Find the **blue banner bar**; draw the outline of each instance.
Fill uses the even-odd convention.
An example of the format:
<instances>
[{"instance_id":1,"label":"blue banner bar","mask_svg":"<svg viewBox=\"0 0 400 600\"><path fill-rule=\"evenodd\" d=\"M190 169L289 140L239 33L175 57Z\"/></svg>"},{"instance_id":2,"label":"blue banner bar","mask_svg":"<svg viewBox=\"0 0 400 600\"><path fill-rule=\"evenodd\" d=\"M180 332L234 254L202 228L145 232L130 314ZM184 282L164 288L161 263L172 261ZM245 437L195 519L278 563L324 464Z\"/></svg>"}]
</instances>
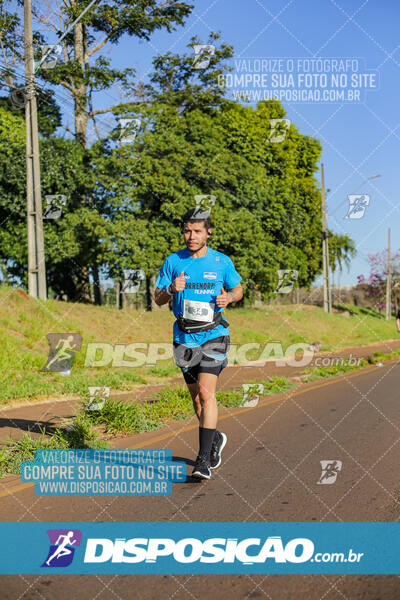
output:
<instances>
[{"instance_id":1,"label":"blue banner bar","mask_svg":"<svg viewBox=\"0 0 400 600\"><path fill-rule=\"evenodd\" d=\"M1 523L2 539L8 541L1 546L0 574L82 574L86 573L157 574L201 573L210 574L263 574L400 574L400 522L350 523L275 523L195 522L77 523L18 523Z\"/></svg>"}]
</instances>

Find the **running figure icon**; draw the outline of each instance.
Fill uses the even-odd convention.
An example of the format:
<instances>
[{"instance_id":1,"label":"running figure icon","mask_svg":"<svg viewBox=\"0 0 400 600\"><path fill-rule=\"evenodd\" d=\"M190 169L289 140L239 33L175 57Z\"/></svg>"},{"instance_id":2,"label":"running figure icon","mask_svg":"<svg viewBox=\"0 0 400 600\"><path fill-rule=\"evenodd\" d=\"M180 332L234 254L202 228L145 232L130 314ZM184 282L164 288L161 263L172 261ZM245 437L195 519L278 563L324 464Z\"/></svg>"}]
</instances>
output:
<instances>
[{"instance_id":1,"label":"running figure icon","mask_svg":"<svg viewBox=\"0 0 400 600\"><path fill-rule=\"evenodd\" d=\"M46 334L50 345L49 354L47 362L42 371L62 372L71 369L75 358L75 353L79 351L81 347L82 339L81 335L76 333L59 334L59 333Z\"/></svg>"},{"instance_id":2,"label":"running figure icon","mask_svg":"<svg viewBox=\"0 0 400 600\"><path fill-rule=\"evenodd\" d=\"M72 554L72 550L66 546L76 544L78 540L71 539L74 535L74 531L70 531L65 535L60 534L55 544L58 546L54 553L48 559L45 564L49 566L51 561L55 558L60 558L67 555ZM60 542L61 538L64 541Z\"/></svg>"},{"instance_id":3,"label":"running figure icon","mask_svg":"<svg viewBox=\"0 0 400 600\"><path fill-rule=\"evenodd\" d=\"M47 366L47 369L50 370L50 365L57 361L61 361L66 360L71 358L70 351L75 349L75 344L72 344L73 338L72 334L66 339L60 339L56 347L58 350L54 357L50 360Z\"/></svg>"}]
</instances>

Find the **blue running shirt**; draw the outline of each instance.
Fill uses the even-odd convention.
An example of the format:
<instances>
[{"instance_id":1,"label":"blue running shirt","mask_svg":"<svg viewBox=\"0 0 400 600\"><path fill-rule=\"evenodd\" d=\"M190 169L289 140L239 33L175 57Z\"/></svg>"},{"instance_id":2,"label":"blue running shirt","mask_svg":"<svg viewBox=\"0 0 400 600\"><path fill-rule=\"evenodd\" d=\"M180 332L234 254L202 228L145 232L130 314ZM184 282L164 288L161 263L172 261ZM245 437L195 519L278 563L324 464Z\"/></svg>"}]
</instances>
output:
<instances>
[{"instance_id":1,"label":"blue running shirt","mask_svg":"<svg viewBox=\"0 0 400 600\"><path fill-rule=\"evenodd\" d=\"M242 279L236 270L231 259L227 255L207 247L207 253L202 257L193 259L187 247L167 257L162 266L155 284L158 289L165 289L184 270L186 284L184 291L173 294L173 313L177 319L180 314L189 319L202 321L213 320L213 313L224 312L224 308L216 306L216 297L221 294L222 285L226 291L237 286ZM229 335L229 330L221 324L209 330L195 333L186 333L179 329L176 320L173 327L173 341L188 347L200 346L209 340L220 336Z\"/></svg>"}]
</instances>

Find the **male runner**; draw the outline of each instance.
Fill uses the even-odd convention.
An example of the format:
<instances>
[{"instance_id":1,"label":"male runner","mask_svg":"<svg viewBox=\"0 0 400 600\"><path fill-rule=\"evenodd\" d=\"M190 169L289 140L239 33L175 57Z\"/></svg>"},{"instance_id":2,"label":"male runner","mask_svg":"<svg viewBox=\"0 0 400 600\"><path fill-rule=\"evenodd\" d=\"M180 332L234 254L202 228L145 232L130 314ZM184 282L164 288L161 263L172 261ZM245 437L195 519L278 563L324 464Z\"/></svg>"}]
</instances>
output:
<instances>
[{"instance_id":1,"label":"male runner","mask_svg":"<svg viewBox=\"0 0 400 600\"><path fill-rule=\"evenodd\" d=\"M207 479L211 477L211 469L219 467L221 461L221 453L227 441L227 436L217 430L218 411L216 397L216 387L219 374L227 364L227 355L230 345L228 324L222 316L224 309L230 302L240 300L243 295L240 277L229 257L207 246L207 241L212 232L209 213L200 208L188 210L182 218L182 227L186 248L168 256L162 266L156 282L155 301L158 306L165 304L173 297L173 312L176 318L173 328L174 358L176 363L181 369L192 399L195 412L199 420L199 450L192 476Z\"/></svg>"}]
</instances>

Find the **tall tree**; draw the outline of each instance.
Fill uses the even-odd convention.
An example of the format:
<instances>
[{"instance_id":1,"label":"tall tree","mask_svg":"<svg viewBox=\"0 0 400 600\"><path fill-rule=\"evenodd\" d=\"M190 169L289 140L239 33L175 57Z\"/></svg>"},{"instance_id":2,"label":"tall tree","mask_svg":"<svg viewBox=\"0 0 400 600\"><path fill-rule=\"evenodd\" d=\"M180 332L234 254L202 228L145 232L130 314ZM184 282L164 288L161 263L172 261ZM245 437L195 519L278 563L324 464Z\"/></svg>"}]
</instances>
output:
<instances>
[{"instance_id":1,"label":"tall tree","mask_svg":"<svg viewBox=\"0 0 400 600\"><path fill-rule=\"evenodd\" d=\"M11 89L17 87L15 83L16 68L23 63L24 55L24 50L22 29L20 17L13 6L11 0L0 0L0 53L3 65L0 69L0 84Z\"/></svg>"},{"instance_id":2,"label":"tall tree","mask_svg":"<svg viewBox=\"0 0 400 600\"><path fill-rule=\"evenodd\" d=\"M260 102L256 108L243 106L227 100L218 84L219 76L227 70L226 61L232 54L233 48L221 43L204 72L192 69L192 55L161 55L153 61L154 71L145 89L146 100L131 108L131 116L141 116L141 131L134 143L118 148L108 145L95 162L102 183L98 191L109 198L112 226L108 236L110 274L120 273L123 267L143 267L148 278L157 271L167 254L180 248L182 244L179 222L184 212L195 204L195 195L213 195L216 200L210 215L215 226L210 245L232 256L245 282L245 294L249 296L251 286L257 286L265 298L273 294L278 281L278 269L293 269L299 272L299 285L309 286L321 271L322 263L320 244L321 228L320 193L314 176L322 147L317 140L301 134L292 123L283 142L270 142L271 120L285 118L285 111L278 101ZM219 36L213 33L207 43L216 44ZM194 38L189 45L190 51L199 40Z\"/></svg>"},{"instance_id":3,"label":"tall tree","mask_svg":"<svg viewBox=\"0 0 400 600\"><path fill-rule=\"evenodd\" d=\"M51 69L41 68L37 74L38 79L51 84L55 90L62 89L70 96L73 106L74 130L63 124L86 152L88 145L88 125L91 120L97 132L96 116L116 110L115 104L105 108L95 108L93 99L96 92L104 92L116 84L126 85L134 83L134 69L121 70L113 67L110 60L102 54L108 47L116 46L124 34L148 41L152 34L158 30L164 29L170 32L183 23L194 6L178 0L116 0L111 3L98 2L91 7L62 42L62 59ZM34 3L33 8L35 22L40 32L34 33L37 46L51 42L43 33L43 26L58 39L89 5L89 0L67 0L57 1L49 0L44 3ZM79 272L80 281L76 281L76 292L70 291L73 299L90 300L89 273L90 266L95 282L99 279L98 272L101 261L101 243L90 235L90 245L83 242ZM22 58L18 16L10 12L3 20L6 32L0 38L0 45L9 62L9 67L3 73L3 80L18 76L15 67ZM103 206L95 207L93 203L93 190L87 189L81 199L82 208L95 209L101 214ZM37 59L41 58L41 52L37 52ZM84 158L89 168L89 158ZM84 259L84 249L88 255Z\"/></svg>"},{"instance_id":4,"label":"tall tree","mask_svg":"<svg viewBox=\"0 0 400 600\"><path fill-rule=\"evenodd\" d=\"M107 224L105 216L95 207L81 206L81 196L94 188L96 177L87 161L87 156L83 148L76 140L66 139L51 136L40 140L42 192L44 198L48 195L58 195L62 189L67 191L67 203L60 218L44 221L44 231L48 285L54 294L66 294L70 300L79 297L82 267L88 259L94 260L92 253L96 252L96 259L101 251L101 241ZM7 103L2 106L0 102L0 262L4 279L12 283L21 283L27 287L26 179L25 174L25 130L23 118L9 108Z\"/></svg>"},{"instance_id":5,"label":"tall tree","mask_svg":"<svg viewBox=\"0 0 400 600\"><path fill-rule=\"evenodd\" d=\"M220 47L203 78L208 79L208 87L201 86L197 92L196 76L188 70L189 56L158 57L154 63L155 69L146 93L155 100L150 104L144 102L135 107L135 114L142 118L142 131L133 144L118 148L109 147L108 157L101 153L96 165L113 213L109 256L110 274L130 266L143 267L148 276L155 273L168 253L178 249L182 245L179 221L184 212L195 204L195 195L213 195L216 199L211 215L215 228L210 245L233 256L246 284L257 284L265 298L272 295L278 281L278 269L298 269L300 285L310 285L321 270L320 234L321 230L320 196L314 175L321 150L318 140L301 135L293 124L284 142L270 143L271 119L284 118L285 111L278 101L261 102L255 109L225 100L218 85L216 74L224 71L223 61L230 56L231 47Z\"/></svg>"},{"instance_id":6,"label":"tall tree","mask_svg":"<svg viewBox=\"0 0 400 600\"><path fill-rule=\"evenodd\" d=\"M351 261L356 255L356 249L355 244L348 234L333 234L329 240L329 260L332 272L333 278L337 268L338 270L338 284L339 292L338 301L341 302L340 289L340 277L342 273L343 263L349 271Z\"/></svg>"},{"instance_id":7,"label":"tall tree","mask_svg":"<svg viewBox=\"0 0 400 600\"><path fill-rule=\"evenodd\" d=\"M101 109L93 107L93 94L106 90L117 84L128 85L133 83L134 70L130 68L122 70L111 66L111 61L102 54L108 47L117 45L123 35L127 35L148 40L155 31L165 29L170 32L183 23L185 18L189 15L193 6L178 0L168 0L160 3L159 0L115 0L109 4L101 2L95 3L74 27L72 32L62 41L62 60L53 69L40 69L40 76L51 83L62 86L74 102L75 137L85 148L87 144L87 129L89 120L95 121L97 115L113 111L114 105ZM50 2L36 5L35 16L38 23L44 25L58 36L80 15L89 4L88 0L64 0L60 2Z\"/></svg>"}]
</instances>

